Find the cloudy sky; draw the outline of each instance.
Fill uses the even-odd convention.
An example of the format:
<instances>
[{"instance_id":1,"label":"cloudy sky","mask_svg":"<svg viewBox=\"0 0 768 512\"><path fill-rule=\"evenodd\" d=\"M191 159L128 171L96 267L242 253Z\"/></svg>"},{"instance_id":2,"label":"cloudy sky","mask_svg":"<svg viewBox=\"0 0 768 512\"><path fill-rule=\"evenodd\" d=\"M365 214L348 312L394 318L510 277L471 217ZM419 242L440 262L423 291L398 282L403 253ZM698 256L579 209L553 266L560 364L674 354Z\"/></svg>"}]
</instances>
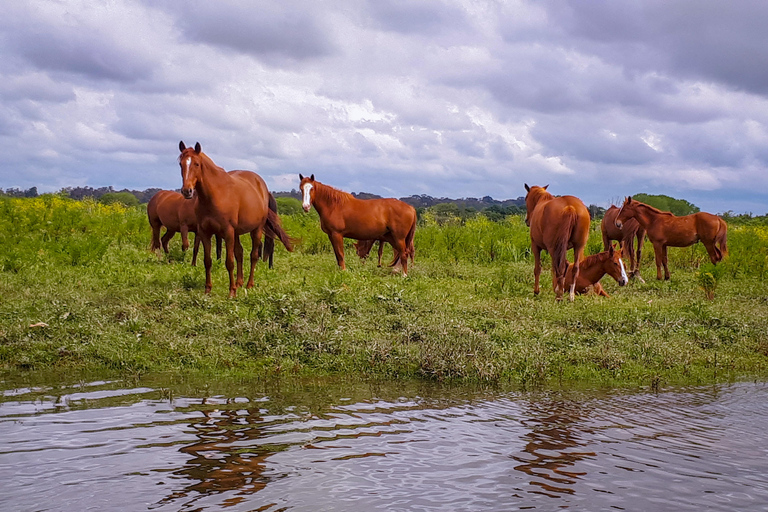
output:
<instances>
[{"instance_id":1,"label":"cloudy sky","mask_svg":"<svg viewBox=\"0 0 768 512\"><path fill-rule=\"evenodd\" d=\"M225 169L252 169L263 176L272 190L297 188L299 171L347 191L363 191L396 197L419 194L436 196L514 198L525 194L524 183L546 185L555 195L576 194L588 204L607 205L633 193L665 194L689 200L707 211L768 214L768 2L760 0L570 0L478 0L138 1L19 0L4 3L0 27L0 141L0 188L37 186L41 192L75 186L179 189L178 142L201 143L204 151Z\"/></svg>"}]
</instances>

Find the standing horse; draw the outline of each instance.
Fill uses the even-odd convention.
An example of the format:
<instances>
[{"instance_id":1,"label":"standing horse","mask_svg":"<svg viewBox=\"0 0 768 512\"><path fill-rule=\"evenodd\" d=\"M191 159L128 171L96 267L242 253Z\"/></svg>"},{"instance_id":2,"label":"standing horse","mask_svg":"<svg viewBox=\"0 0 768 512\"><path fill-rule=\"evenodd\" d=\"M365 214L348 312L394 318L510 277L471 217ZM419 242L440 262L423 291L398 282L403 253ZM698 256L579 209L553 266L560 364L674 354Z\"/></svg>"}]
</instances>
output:
<instances>
[{"instance_id":1,"label":"standing horse","mask_svg":"<svg viewBox=\"0 0 768 512\"><path fill-rule=\"evenodd\" d=\"M609 244L607 250L597 254L589 256L581 261L578 278L574 280L574 265L570 263L566 276L566 286L571 286L575 284L575 294L582 294L586 293L591 286L598 296L610 297L599 282L605 274L610 275L621 286L626 286L628 279L622 259L622 250L614 250L613 244Z\"/></svg>"},{"instance_id":2,"label":"standing horse","mask_svg":"<svg viewBox=\"0 0 768 512\"><path fill-rule=\"evenodd\" d=\"M181 193L188 200L196 196L195 214L198 221L198 232L203 242L206 277L205 293L210 293L212 287L211 276L211 236L220 235L226 243L226 266L230 280L229 297L235 297L237 288L243 285L243 249L238 236L249 233L252 241L250 273L246 288L253 287L254 268L262 252L262 232L269 238L279 238L288 251L292 251L292 244L277 215L269 206L271 196L263 179L252 171L232 171L228 173L218 166L202 151L199 142L192 148L186 148L183 141L178 144L181 152L179 160L183 182ZM237 264L237 280L234 275L235 260Z\"/></svg>"},{"instance_id":3,"label":"standing horse","mask_svg":"<svg viewBox=\"0 0 768 512\"><path fill-rule=\"evenodd\" d=\"M403 275L407 276L409 249L413 247L413 241L416 224L416 212L413 207L397 199L358 199L351 195L315 180L313 175L306 177L299 174L301 191L303 195L303 208L307 213L313 205L320 216L321 229L328 235L334 250L338 265L342 270L346 268L344 258L343 237L361 240L384 240L392 245L394 252L394 259L389 266L394 266L399 262L403 270Z\"/></svg>"},{"instance_id":4,"label":"standing horse","mask_svg":"<svg viewBox=\"0 0 768 512\"><path fill-rule=\"evenodd\" d=\"M670 212L663 212L647 204L634 200L629 196L625 200L620 210L615 223L618 228L630 219L636 219L640 225L647 231L647 236L653 245L657 270L657 279L662 280L661 268L664 267L664 279L669 281L670 275L667 262L667 247L687 247L699 241L703 243L710 257L711 262L715 264L722 260L727 253L727 224L718 216L704 212L699 212L684 216L676 216Z\"/></svg>"},{"instance_id":5,"label":"standing horse","mask_svg":"<svg viewBox=\"0 0 768 512\"><path fill-rule=\"evenodd\" d=\"M553 286L557 300L561 300L564 292L567 267L567 249L574 248L574 261L573 266L574 282L570 287L569 301L573 301L575 293L575 281L579 277L580 265L589 235L590 223L589 211L580 199L573 196L565 196L555 197L546 190L548 186L529 186L525 184L527 193L525 199L527 211L525 222L530 228L531 246L535 261L534 276L534 294L538 295L540 291L539 282L541 267L541 251L546 250L552 258L552 266Z\"/></svg>"},{"instance_id":6,"label":"standing horse","mask_svg":"<svg viewBox=\"0 0 768 512\"><path fill-rule=\"evenodd\" d=\"M373 246L377 241L377 240L359 240L354 243L354 246L359 257L363 260L367 258ZM381 267L381 262L383 253L383 249L385 241L383 240L378 240L378 263L378 267ZM411 245L407 248L408 254L411 264L413 264L415 253L415 249L411 239ZM415 225L416 219L414 219L414 224L413 228L415 232Z\"/></svg>"},{"instance_id":7,"label":"standing horse","mask_svg":"<svg viewBox=\"0 0 768 512\"><path fill-rule=\"evenodd\" d=\"M629 219L623 224L621 228L617 227L615 222L619 212L619 207L613 205L606 211L601 223L601 228L604 250L608 250L612 240L616 240L620 242L624 257L628 257L630 261L630 276L635 277L641 282L645 282L640 275L640 265L646 230L634 219ZM637 242L637 249L636 254L634 249L635 239Z\"/></svg>"},{"instance_id":8,"label":"standing horse","mask_svg":"<svg viewBox=\"0 0 768 512\"><path fill-rule=\"evenodd\" d=\"M148 219L153 231L152 236L151 251L157 251L162 247L165 253L169 254L169 241L175 236L176 232L180 232L182 239L182 251L185 252L189 248L188 232L197 233L197 222L194 209L196 201L188 201L178 192L167 190L161 190L152 196L147 206ZM200 243L200 237L196 235L193 249L192 266L195 266ZM221 239L217 235L217 259L221 259ZM162 227L167 228L161 243L160 232Z\"/></svg>"}]
</instances>

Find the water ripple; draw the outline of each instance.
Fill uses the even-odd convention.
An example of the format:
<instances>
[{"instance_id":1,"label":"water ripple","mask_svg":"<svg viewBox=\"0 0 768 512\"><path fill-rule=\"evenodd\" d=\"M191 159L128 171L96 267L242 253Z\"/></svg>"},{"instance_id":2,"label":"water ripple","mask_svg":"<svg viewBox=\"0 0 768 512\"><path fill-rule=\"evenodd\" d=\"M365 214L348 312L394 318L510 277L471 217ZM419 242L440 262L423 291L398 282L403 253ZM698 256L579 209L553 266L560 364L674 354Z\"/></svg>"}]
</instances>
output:
<instances>
[{"instance_id":1,"label":"water ripple","mask_svg":"<svg viewBox=\"0 0 768 512\"><path fill-rule=\"evenodd\" d=\"M8 510L161 510L549 510L562 507L589 510L763 510L768 500L768 446L764 425L768 417L765 383L750 383L671 390L663 393L580 392L504 393L444 387L413 392L390 392L383 388L337 391L311 386L304 390L242 389L238 395L172 396L158 386L123 387L120 381L102 381L70 387L29 387L4 391L0 400L0 479L0 500Z\"/></svg>"}]
</instances>

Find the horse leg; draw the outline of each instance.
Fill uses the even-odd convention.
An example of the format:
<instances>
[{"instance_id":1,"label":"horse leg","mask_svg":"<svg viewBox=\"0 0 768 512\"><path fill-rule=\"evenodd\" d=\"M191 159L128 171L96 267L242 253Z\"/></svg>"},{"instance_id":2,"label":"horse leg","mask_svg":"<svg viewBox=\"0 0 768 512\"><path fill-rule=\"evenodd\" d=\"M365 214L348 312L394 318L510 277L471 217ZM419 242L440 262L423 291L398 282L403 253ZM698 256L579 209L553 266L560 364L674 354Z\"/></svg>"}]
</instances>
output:
<instances>
[{"instance_id":1,"label":"horse leg","mask_svg":"<svg viewBox=\"0 0 768 512\"><path fill-rule=\"evenodd\" d=\"M609 293L608 295L607 293L599 282L594 284L593 289L596 295L599 296L605 297L609 297Z\"/></svg>"},{"instance_id":2,"label":"horse leg","mask_svg":"<svg viewBox=\"0 0 768 512\"><path fill-rule=\"evenodd\" d=\"M234 274L235 264L235 256L236 246L239 242L238 238L235 234L233 228L229 228L224 235L224 239L226 248L225 265L228 272L230 285L229 290L229 297L232 298L236 296L236 291L237 287ZM208 251L206 251L206 258L210 257Z\"/></svg>"},{"instance_id":3,"label":"horse leg","mask_svg":"<svg viewBox=\"0 0 768 512\"><path fill-rule=\"evenodd\" d=\"M211 235L207 234L205 235L201 235L201 241L203 245L204 255L204 264L206 277L205 290L205 294L210 294L212 289L211 270L212 263L211 252Z\"/></svg>"},{"instance_id":4,"label":"horse leg","mask_svg":"<svg viewBox=\"0 0 768 512\"><path fill-rule=\"evenodd\" d=\"M343 237L340 232L332 232L328 235L332 245L337 261L338 266L343 270L347 270L346 269L344 258Z\"/></svg>"},{"instance_id":5,"label":"horse leg","mask_svg":"<svg viewBox=\"0 0 768 512\"><path fill-rule=\"evenodd\" d=\"M193 250L193 253L191 265L196 266L197 255L198 255L201 238L196 232L195 235Z\"/></svg>"},{"instance_id":6,"label":"horse leg","mask_svg":"<svg viewBox=\"0 0 768 512\"><path fill-rule=\"evenodd\" d=\"M378 256L378 267L379 267L383 266L381 264L383 252L384 241L380 240L379 239Z\"/></svg>"},{"instance_id":7,"label":"horse leg","mask_svg":"<svg viewBox=\"0 0 768 512\"><path fill-rule=\"evenodd\" d=\"M639 230L636 235L637 248L636 251L636 258L631 271L632 275L638 279L642 283L646 283L643 279L640 274L640 267L643 247L644 243L645 233Z\"/></svg>"},{"instance_id":8,"label":"horse leg","mask_svg":"<svg viewBox=\"0 0 768 512\"><path fill-rule=\"evenodd\" d=\"M246 287L248 290L254 286L254 274L256 263L260 260L261 247L262 229L260 228L251 232L252 248L250 255L250 264L251 262L249 278Z\"/></svg>"},{"instance_id":9,"label":"horse leg","mask_svg":"<svg viewBox=\"0 0 768 512\"><path fill-rule=\"evenodd\" d=\"M237 274L236 276L235 287L238 288L242 286L244 281L243 266L243 249L239 235L235 235L235 241L234 254L237 267Z\"/></svg>"},{"instance_id":10,"label":"horse leg","mask_svg":"<svg viewBox=\"0 0 768 512\"><path fill-rule=\"evenodd\" d=\"M169 256L169 242L173 237L176 233L176 231L173 231L167 228L166 227L166 231L162 238L162 245L166 256Z\"/></svg>"},{"instance_id":11,"label":"horse leg","mask_svg":"<svg viewBox=\"0 0 768 512\"><path fill-rule=\"evenodd\" d=\"M403 277L407 277L408 255L404 239L395 239L392 245L403 271Z\"/></svg>"},{"instance_id":12,"label":"horse leg","mask_svg":"<svg viewBox=\"0 0 768 512\"><path fill-rule=\"evenodd\" d=\"M584 256L584 246L574 246L573 253L574 257L573 270L574 280L570 288L569 301L572 302L575 300L575 288L577 280L579 276L580 268L580 263ZM562 279L563 284L565 280L565 272L563 272ZM567 258L565 264L567 269Z\"/></svg>"},{"instance_id":13,"label":"horse leg","mask_svg":"<svg viewBox=\"0 0 768 512\"><path fill-rule=\"evenodd\" d=\"M160 233L162 226L160 223L152 223L152 234L151 251L155 251L161 249Z\"/></svg>"},{"instance_id":14,"label":"horse leg","mask_svg":"<svg viewBox=\"0 0 768 512\"><path fill-rule=\"evenodd\" d=\"M182 261L184 260L184 256L189 247L188 232L188 228L186 225L182 225L180 229L181 236L182 242Z\"/></svg>"},{"instance_id":15,"label":"horse leg","mask_svg":"<svg viewBox=\"0 0 768 512\"><path fill-rule=\"evenodd\" d=\"M534 295L537 296L540 292L539 282L541 270L541 250L538 246L532 245L532 250L534 257L535 266L534 267Z\"/></svg>"},{"instance_id":16,"label":"horse leg","mask_svg":"<svg viewBox=\"0 0 768 512\"><path fill-rule=\"evenodd\" d=\"M710 260L713 264L717 264L722 258L721 251L716 247L714 239L712 241L705 243L702 241L708 253Z\"/></svg>"}]
</instances>

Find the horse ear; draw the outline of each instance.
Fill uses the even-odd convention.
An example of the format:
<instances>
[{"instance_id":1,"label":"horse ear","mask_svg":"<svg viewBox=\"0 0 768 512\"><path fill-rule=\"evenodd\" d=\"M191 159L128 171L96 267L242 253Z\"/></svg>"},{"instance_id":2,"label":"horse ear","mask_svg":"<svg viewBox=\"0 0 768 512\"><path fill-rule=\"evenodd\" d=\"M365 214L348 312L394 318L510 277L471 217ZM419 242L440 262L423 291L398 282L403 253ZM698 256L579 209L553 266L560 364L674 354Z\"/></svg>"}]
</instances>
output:
<instances>
[{"instance_id":1,"label":"horse ear","mask_svg":"<svg viewBox=\"0 0 768 512\"><path fill-rule=\"evenodd\" d=\"M524 185L527 192L530 192L530 188L527 184L526 182Z\"/></svg>"},{"instance_id":2,"label":"horse ear","mask_svg":"<svg viewBox=\"0 0 768 512\"><path fill-rule=\"evenodd\" d=\"M544 190L548 190L547 189L549 185L548 183L547 185L543 187Z\"/></svg>"},{"instance_id":3,"label":"horse ear","mask_svg":"<svg viewBox=\"0 0 768 512\"><path fill-rule=\"evenodd\" d=\"M299 176L298 174L300 181L304 179L303 175L300 173L299 172Z\"/></svg>"},{"instance_id":4,"label":"horse ear","mask_svg":"<svg viewBox=\"0 0 768 512\"><path fill-rule=\"evenodd\" d=\"M311 181L315 181L315 179L314 174L311 174L310 179Z\"/></svg>"},{"instance_id":5,"label":"horse ear","mask_svg":"<svg viewBox=\"0 0 768 512\"><path fill-rule=\"evenodd\" d=\"M195 152L196 154L200 154L201 152L201 146L199 142L196 142L195 147Z\"/></svg>"},{"instance_id":6,"label":"horse ear","mask_svg":"<svg viewBox=\"0 0 768 512\"><path fill-rule=\"evenodd\" d=\"M180 141L179 144L179 149L182 153L186 148L186 147L183 141Z\"/></svg>"},{"instance_id":7,"label":"horse ear","mask_svg":"<svg viewBox=\"0 0 768 512\"><path fill-rule=\"evenodd\" d=\"M632 197L630 196L628 196L625 201L625 204L628 204L632 202Z\"/></svg>"}]
</instances>

